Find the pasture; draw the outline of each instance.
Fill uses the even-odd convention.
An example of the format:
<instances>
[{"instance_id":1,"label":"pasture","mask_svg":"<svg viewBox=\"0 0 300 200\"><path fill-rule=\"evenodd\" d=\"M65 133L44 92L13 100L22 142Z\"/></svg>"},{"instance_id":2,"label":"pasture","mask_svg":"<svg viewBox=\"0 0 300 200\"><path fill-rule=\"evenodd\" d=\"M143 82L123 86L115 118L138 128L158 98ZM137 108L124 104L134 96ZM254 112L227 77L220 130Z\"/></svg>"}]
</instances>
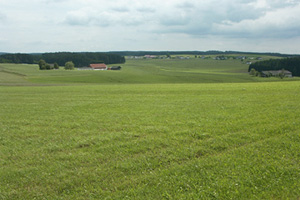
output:
<instances>
[{"instance_id":1,"label":"pasture","mask_svg":"<svg viewBox=\"0 0 300 200\"><path fill-rule=\"evenodd\" d=\"M249 76L245 71L245 65L231 60L226 61L221 65L216 63L225 61L201 60L201 66L194 59L175 64L173 60L166 64L159 60L128 61L121 71L114 72L104 71L38 71L37 66L27 65L0 64L0 146L0 199L300 199L300 104L300 79L261 79Z\"/></svg>"},{"instance_id":2,"label":"pasture","mask_svg":"<svg viewBox=\"0 0 300 200\"><path fill-rule=\"evenodd\" d=\"M181 60L177 59L163 60L159 59L147 60L141 59L143 60L129 60L124 64L122 66L122 70L118 71L103 71L81 70L67 71L63 69L47 71L39 70L37 65L26 65L4 64L0 65L0 78L2 73L1 72L10 72L10 76L15 75L13 79L12 77L8 80L13 80L17 79L21 81L20 83L25 84L46 85L53 84L58 85L72 84L70 85L87 84L159 84L182 83L229 83L282 81L277 78L272 78L266 79L249 76L247 72L249 66L238 60L227 60L199 59ZM6 82L5 79L2 84L6 84L14 85L15 81L10 81ZM284 79L284 81L289 81L300 80L299 78L295 78L291 79ZM2 76L6 77L7 73Z\"/></svg>"}]
</instances>

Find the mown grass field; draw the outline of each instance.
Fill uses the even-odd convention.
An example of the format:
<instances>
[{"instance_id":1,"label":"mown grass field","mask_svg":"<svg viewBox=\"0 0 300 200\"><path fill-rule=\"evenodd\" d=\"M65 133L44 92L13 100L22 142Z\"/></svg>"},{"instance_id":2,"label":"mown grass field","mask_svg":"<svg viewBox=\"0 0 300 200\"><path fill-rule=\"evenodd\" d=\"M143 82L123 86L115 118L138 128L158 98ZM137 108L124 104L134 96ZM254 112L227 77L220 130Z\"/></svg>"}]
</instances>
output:
<instances>
[{"instance_id":1,"label":"mown grass field","mask_svg":"<svg viewBox=\"0 0 300 200\"><path fill-rule=\"evenodd\" d=\"M70 84L72 85L77 84L157 84L180 83L229 83L255 82L278 81L283 81L277 78L272 78L266 79L249 76L247 72L249 66L238 60L232 60L232 59L223 61L210 59L199 59L181 60L177 59L163 60L160 59L148 60L141 59L143 60L127 60L126 64L122 64L122 71L103 71L81 70L67 71L63 69L47 71L39 71L37 65L26 65L4 64L0 64L0 78L2 73L4 78L0 83L13 86L15 82L21 81L21 85L26 84L57 84L61 85ZM6 81L7 72L10 72L10 76L15 76L8 79L12 81ZM286 81L300 80L299 78L294 78L292 79L283 79Z\"/></svg>"},{"instance_id":2,"label":"mown grass field","mask_svg":"<svg viewBox=\"0 0 300 200\"><path fill-rule=\"evenodd\" d=\"M210 68L209 64L198 66L188 63L187 68L174 67L174 72L171 64L163 65L147 60L139 66L135 61L128 61L121 71L114 73L99 71L39 71L33 66L0 64L2 68L0 85L0 199L300 199L300 193L300 81L281 81L275 78L268 82L256 82L265 80L247 75L246 81L241 78L243 74L241 65L217 66ZM193 74L212 76L212 72L221 75L214 83L209 79L194 83ZM189 80L184 78L162 75L169 70L174 75L183 73L192 74ZM117 79L123 73L134 80ZM149 74L143 80L142 74ZM113 75L114 79L106 78ZM241 74L238 79L235 74ZM85 73L86 77L79 74Z\"/></svg>"}]
</instances>

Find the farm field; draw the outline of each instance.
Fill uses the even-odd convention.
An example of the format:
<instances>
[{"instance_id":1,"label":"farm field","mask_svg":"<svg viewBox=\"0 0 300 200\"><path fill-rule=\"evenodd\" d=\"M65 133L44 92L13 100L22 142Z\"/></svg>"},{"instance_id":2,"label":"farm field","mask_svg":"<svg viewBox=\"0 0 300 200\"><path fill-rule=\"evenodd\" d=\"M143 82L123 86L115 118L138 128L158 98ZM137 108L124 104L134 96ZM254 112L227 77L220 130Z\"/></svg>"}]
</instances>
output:
<instances>
[{"instance_id":1,"label":"farm field","mask_svg":"<svg viewBox=\"0 0 300 200\"><path fill-rule=\"evenodd\" d=\"M122 64L122 70L118 71L105 71L79 70L67 71L63 69L47 71L48 70L38 70L38 65L26 65L4 64L0 64L0 85L22 85L26 84L45 85L53 84L58 85L72 84L70 85L87 84L158 84L181 83L228 83L283 81L278 78L261 78L249 76L248 71L248 66L239 60L232 60L232 59L223 61L210 59L194 59L186 60L172 59L168 60L152 59L147 60L129 60L124 64ZM286 78L284 81L291 81L300 80L299 78L290 79ZM10 75L9 82L7 76Z\"/></svg>"},{"instance_id":2,"label":"farm field","mask_svg":"<svg viewBox=\"0 0 300 200\"><path fill-rule=\"evenodd\" d=\"M298 78L288 79L265 79L248 76L246 65L231 60L225 61L201 61L201 65L197 65L195 60L164 64L159 60L129 61L119 71L112 73L108 71L38 71L37 66L27 65L0 64L0 199L300 199L300 83Z\"/></svg>"}]
</instances>

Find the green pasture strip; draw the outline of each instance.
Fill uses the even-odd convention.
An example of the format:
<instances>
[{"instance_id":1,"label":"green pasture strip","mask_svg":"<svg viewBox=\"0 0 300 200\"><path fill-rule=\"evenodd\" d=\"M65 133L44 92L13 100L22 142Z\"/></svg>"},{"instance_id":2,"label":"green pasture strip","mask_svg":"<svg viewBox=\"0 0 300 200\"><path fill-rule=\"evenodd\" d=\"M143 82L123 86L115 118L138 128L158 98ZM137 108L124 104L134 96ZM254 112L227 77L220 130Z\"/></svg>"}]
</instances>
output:
<instances>
[{"instance_id":1,"label":"green pasture strip","mask_svg":"<svg viewBox=\"0 0 300 200\"><path fill-rule=\"evenodd\" d=\"M268 83L186 84L141 84L25 87L12 87L0 86L0 199L299 199L300 189L300 82L274 82Z\"/></svg>"},{"instance_id":2,"label":"green pasture strip","mask_svg":"<svg viewBox=\"0 0 300 200\"><path fill-rule=\"evenodd\" d=\"M199 59L182 60L178 59L132 59L134 60L129 60L124 64L122 64L122 70L103 71L85 70L65 70L61 68L58 70L39 70L37 65L15 64L0 64L0 71L2 75L0 77L0 85L61 85L106 84L142 84L197 83L231 83L254 82L259 82L282 81L280 78L263 78L253 77L248 74L248 66L239 60L235 60L231 59L227 60ZM292 81L299 80L299 78L285 78L284 81Z\"/></svg>"},{"instance_id":3,"label":"green pasture strip","mask_svg":"<svg viewBox=\"0 0 300 200\"><path fill-rule=\"evenodd\" d=\"M197 60L129 60L126 64L122 65L122 70L118 71L96 71L90 70L62 71L54 71L50 73L46 71L30 77L29 80L34 83L39 84L55 83L62 84L127 84L172 83L211 83L234 82L245 82L268 81L278 81L281 79L267 79L252 77L247 73L248 65L243 64L235 60L226 61L204 60ZM292 79L284 79L287 80L296 80L296 78Z\"/></svg>"}]
</instances>

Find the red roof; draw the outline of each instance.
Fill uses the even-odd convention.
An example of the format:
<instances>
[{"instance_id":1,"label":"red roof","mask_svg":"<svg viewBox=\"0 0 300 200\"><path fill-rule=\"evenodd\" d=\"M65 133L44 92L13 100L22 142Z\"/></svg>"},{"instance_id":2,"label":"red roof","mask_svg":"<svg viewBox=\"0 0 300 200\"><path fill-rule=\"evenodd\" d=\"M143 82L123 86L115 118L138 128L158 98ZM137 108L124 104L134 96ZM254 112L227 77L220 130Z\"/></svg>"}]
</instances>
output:
<instances>
[{"instance_id":1,"label":"red roof","mask_svg":"<svg viewBox=\"0 0 300 200\"><path fill-rule=\"evenodd\" d=\"M94 69L106 69L107 67L104 63L100 63L98 64L90 64L90 67Z\"/></svg>"}]
</instances>

